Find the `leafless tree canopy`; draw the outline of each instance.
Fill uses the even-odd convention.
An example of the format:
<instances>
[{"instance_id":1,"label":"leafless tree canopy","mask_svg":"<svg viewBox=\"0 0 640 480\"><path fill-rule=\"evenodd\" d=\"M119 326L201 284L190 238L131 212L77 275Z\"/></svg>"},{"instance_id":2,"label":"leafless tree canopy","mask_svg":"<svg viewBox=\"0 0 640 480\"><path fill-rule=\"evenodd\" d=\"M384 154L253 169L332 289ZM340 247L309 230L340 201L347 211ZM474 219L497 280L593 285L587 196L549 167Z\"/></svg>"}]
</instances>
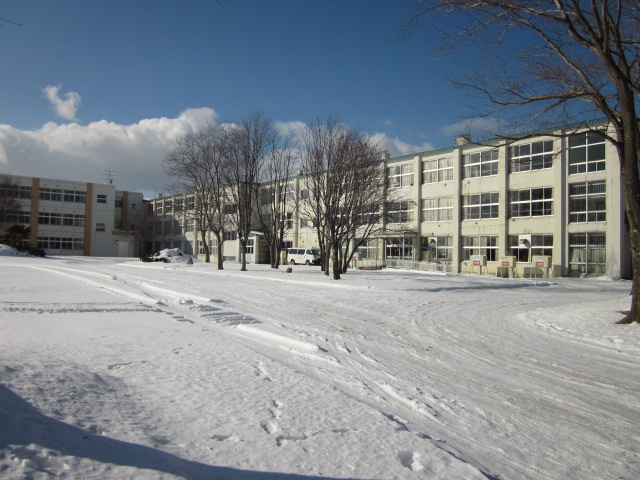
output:
<instances>
[{"instance_id":1,"label":"leafless tree canopy","mask_svg":"<svg viewBox=\"0 0 640 480\"><path fill-rule=\"evenodd\" d=\"M259 193L259 187L260 177L265 159L270 157L276 148L278 136L273 119L258 111L254 111L245 117L240 125L228 131L227 153L228 161L225 175L232 201L235 206L235 213L229 216L230 221L237 232L241 248L242 271L246 271L246 252L251 228L258 213L256 209L256 197Z\"/></svg>"},{"instance_id":2,"label":"leafless tree canopy","mask_svg":"<svg viewBox=\"0 0 640 480\"><path fill-rule=\"evenodd\" d=\"M381 152L367 137L344 125L338 116L331 116L325 121L317 121L309 126L302 138L302 166L304 170L309 194L308 200L301 204L307 216L312 218L318 232L318 240L325 263L324 267L327 275L329 270L329 253L332 257L334 278L339 279L341 274L348 266L350 258L355 251L380 225L380 220L384 210L385 191L384 186L384 170L381 165ZM358 238L354 248L351 241Z\"/></svg>"},{"instance_id":3,"label":"leafless tree canopy","mask_svg":"<svg viewBox=\"0 0 640 480\"><path fill-rule=\"evenodd\" d=\"M14 223L13 218L17 212L23 210L27 203L28 199L22 198L18 189L18 183L10 176L6 174L0 174L0 234L3 234L7 227Z\"/></svg>"},{"instance_id":4,"label":"leafless tree canopy","mask_svg":"<svg viewBox=\"0 0 640 480\"><path fill-rule=\"evenodd\" d=\"M612 127L607 136L617 150L623 177L627 213L631 230L631 247L634 282L631 310L625 321L640 321L640 184L638 172L638 153L640 145L640 128L637 116L640 98L640 5L637 0L438 0L433 2L419 1L415 12L409 15L409 30L425 21L430 29L444 32L444 45L448 48L464 44L483 54L482 60L487 67L476 71L466 78L454 81L457 85L477 92L489 102L483 104L482 114L490 115L516 106L526 117L518 126L535 127L556 126L561 123L578 123L578 128L586 125L585 121L605 117ZM507 138L514 133L494 132ZM479 45L491 45L485 51Z\"/></svg>"},{"instance_id":5,"label":"leafless tree canopy","mask_svg":"<svg viewBox=\"0 0 640 480\"><path fill-rule=\"evenodd\" d=\"M255 197L259 223L270 252L270 262L272 268L278 268L280 261L279 253L286 234L293 228L292 219L298 208L298 197L294 189L294 185L291 181L298 158L297 149L294 148L293 136L277 134L275 138L276 142L271 149L271 153L263 160L259 177L262 184L259 195Z\"/></svg>"},{"instance_id":6,"label":"leafless tree canopy","mask_svg":"<svg viewBox=\"0 0 640 480\"><path fill-rule=\"evenodd\" d=\"M217 124L210 124L203 130L189 133L177 140L176 145L163 162L163 170L173 181L171 187L172 193L186 195L193 199L184 210L186 216L194 220L196 227L200 234L206 262L210 262L210 246L207 241L206 232L211 231L216 237L220 253L224 240L224 233L229 226L223 210L225 202L225 176L227 168L227 144L228 130ZM222 255L218 255L218 268L223 269Z\"/></svg>"}]
</instances>

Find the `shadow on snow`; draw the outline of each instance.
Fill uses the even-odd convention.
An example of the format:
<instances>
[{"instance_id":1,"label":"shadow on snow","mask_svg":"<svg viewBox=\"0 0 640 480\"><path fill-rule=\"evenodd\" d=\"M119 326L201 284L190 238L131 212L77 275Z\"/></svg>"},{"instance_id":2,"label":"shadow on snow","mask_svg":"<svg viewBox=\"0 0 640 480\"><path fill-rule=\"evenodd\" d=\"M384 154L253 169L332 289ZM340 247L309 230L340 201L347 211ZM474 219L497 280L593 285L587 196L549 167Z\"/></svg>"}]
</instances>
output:
<instances>
[{"instance_id":1,"label":"shadow on snow","mask_svg":"<svg viewBox=\"0 0 640 480\"><path fill-rule=\"evenodd\" d=\"M38 452L31 452L28 446L35 444L41 447L56 451L62 455L89 459L98 462L157 471L193 480L213 480L217 479L234 480L301 480L313 478L329 480L329 477L312 477L304 475L250 471L209 465L183 459L172 454L146 446L113 439L105 436L95 435L88 431L68 424L42 414L26 401L0 383L0 450L11 450L15 455L23 457L27 455L37 456ZM35 462L38 470L50 473L46 464Z\"/></svg>"}]
</instances>

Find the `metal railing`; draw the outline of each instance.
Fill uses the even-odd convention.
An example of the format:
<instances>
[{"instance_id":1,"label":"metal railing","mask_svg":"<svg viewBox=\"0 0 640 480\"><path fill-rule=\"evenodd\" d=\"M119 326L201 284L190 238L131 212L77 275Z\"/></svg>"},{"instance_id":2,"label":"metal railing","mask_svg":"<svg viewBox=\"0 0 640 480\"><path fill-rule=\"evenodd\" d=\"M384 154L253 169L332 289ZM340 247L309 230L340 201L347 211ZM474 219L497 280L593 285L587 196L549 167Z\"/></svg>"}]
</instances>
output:
<instances>
[{"instance_id":1,"label":"metal railing","mask_svg":"<svg viewBox=\"0 0 640 480\"><path fill-rule=\"evenodd\" d=\"M390 259L386 259L385 261L387 269L388 268L408 269L447 274L451 272L451 268L450 264L421 261L404 260Z\"/></svg>"}]
</instances>

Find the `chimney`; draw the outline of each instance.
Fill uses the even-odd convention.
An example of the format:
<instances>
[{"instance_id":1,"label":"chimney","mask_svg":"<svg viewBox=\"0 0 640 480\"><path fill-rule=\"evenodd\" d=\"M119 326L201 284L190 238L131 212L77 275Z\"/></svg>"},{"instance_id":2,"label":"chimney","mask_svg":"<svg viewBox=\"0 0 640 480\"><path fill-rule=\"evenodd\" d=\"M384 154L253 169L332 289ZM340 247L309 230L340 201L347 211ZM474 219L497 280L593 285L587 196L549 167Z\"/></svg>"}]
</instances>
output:
<instances>
[{"instance_id":1,"label":"chimney","mask_svg":"<svg viewBox=\"0 0 640 480\"><path fill-rule=\"evenodd\" d=\"M454 144L455 146L459 146L466 145L471 143L470 137L467 135L460 135L455 138Z\"/></svg>"}]
</instances>

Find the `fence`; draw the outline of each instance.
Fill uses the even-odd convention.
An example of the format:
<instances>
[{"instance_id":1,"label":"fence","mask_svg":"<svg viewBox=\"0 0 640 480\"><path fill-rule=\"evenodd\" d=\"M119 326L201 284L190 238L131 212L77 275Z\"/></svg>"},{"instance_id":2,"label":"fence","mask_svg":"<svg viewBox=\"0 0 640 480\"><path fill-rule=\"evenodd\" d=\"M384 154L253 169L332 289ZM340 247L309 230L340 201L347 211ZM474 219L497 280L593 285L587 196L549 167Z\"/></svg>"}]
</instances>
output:
<instances>
[{"instance_id":1,"label":"fence","mask_svg":"<svg viewBox=\"0 0 640 480\"><path fill-rule=\"evenodd\" d=\"M446 274L451 272L451 266L448 264L420 261L385 259L386 267L387 268L408 269L425 271L429 272Z\"/></svg>"}]
</instances>

